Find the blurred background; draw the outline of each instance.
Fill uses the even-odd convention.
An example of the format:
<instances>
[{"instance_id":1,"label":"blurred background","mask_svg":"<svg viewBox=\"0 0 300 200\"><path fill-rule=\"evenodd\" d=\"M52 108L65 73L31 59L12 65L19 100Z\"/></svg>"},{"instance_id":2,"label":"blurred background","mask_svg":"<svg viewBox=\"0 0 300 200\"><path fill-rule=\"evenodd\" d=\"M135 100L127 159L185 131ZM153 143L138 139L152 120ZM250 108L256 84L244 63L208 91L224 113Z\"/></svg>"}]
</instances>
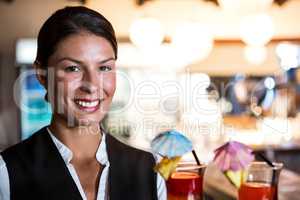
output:
<instances>
[{"instance_id":1,"label":"blurred background","mask_svg":"<svg viewBox=\"0 0 300 200\"><path fill-rule=\"evenodd\" d=\"M178 129L188 136L193 142L201 160L208 162L212 159L213 149L228 140L237 140L250 145L257 151L265 154L269 159L284 162L287 168L299 173L300 157L300 95L300 73L299 69L300 37L300 0L246 0L240 1L226 0L46 0L0 0L0 149L3 149L28 137L35 131L49 123L51 115L50 106L44 100L45 91L36 80L32 66L36 52L36 37L43 22L56 10L68 5L83 5L99 11L111 21L115 29L119 43L118 76L118 86L111 110L103 124L107 130L129 144L148 150L151 139L160 132L167 129Z\"/></svg>"}]
</instances>

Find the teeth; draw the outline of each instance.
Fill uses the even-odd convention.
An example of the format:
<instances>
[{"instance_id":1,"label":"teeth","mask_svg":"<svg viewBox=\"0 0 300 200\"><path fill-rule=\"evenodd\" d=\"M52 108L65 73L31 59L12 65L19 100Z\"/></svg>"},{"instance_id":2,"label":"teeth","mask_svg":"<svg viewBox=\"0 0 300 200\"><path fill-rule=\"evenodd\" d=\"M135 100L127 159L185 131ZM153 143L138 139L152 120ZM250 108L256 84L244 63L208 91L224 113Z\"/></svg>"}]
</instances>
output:
<instances>
[{"instance_id":1,"label":"teeth","mask_svg":"<svg viewBox=\"0 0 300 200\"><path fill-rule=\"evenodd\" d=\"M77 100L76 103L83 107L94 107L98 105L99 101L97 100L98 101L94 101L90 102Z\"/></svg>"}]
</instances>

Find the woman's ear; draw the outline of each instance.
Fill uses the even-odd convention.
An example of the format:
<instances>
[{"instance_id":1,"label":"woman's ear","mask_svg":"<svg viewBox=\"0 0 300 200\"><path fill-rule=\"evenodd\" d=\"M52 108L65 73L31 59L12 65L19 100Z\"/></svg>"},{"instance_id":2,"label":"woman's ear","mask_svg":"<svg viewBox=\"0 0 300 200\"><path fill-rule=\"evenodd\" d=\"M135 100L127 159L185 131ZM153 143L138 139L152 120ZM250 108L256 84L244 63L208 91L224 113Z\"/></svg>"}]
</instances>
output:
<instances>
[{"instance_id":1,"label":"woman's ear","mask_svg":"<svg viewBox=\"0 0 300 200\"><path fill-rule=\"evenodd\" d=\"M42 67L39 61L35 61L33 65L34 69L35 67L36 72L36 76L38 80L40 83L41 84L43 85L46 90L47 86L47 69L46 71L45 67Z\"/></svg>"}]
</instances>

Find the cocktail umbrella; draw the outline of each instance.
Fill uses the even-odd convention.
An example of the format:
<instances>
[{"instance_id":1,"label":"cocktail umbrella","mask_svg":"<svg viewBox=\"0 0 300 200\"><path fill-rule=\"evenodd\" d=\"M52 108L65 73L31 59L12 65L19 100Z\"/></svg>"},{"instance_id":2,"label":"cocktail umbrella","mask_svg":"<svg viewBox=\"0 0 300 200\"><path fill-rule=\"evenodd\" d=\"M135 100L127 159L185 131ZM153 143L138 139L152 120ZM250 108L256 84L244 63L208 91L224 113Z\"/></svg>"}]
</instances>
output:
<instances>
[{"instance_id":1,"label":"cocktail umbrella","mask_svg":"<svg viewBox=\"0 0 300 200\"><path fill-rule=\"evenodd\" d=\"M179 132L175 130L169 130L164 132L163 132L158 135L153 139L151 143L151 147L154 151L155 152L165 157L171 158L184 155L185 153L190 152L194 149L193 148L191 141L189 139Z\"/></svg>"},{"instance_id":2,"label":"cocktail umbrella","mask_svg":"<svg viewBox=\"0 0 300 200\"><path fill-rule=\"evenodd\" d=\"M246 175L244 169L246 169L254 159L254 155L252 153L252 149L246 145L239 142L234 141L230 141L215 150L214 162L217 166L229 179L235 186L239 187L243 180Z\"/></svg>"},{"instance_id":3,"label":"cocktail umbrella","mask_svg":"<svg viewBox=\"0 0 300 200\"><path fill-rule=\"evenodd\" d=\"M214 163L223 171L231 170L233 171L237 171L246 167L253 161L254 157L252 153L252 149L246 145L239 142L234 141L230 141L215 150Z\"/></svg>"},{"instance_id":4,"label":"cocktail umbrella","mask_svg":"<svg viewBox=\"0 0 300 200\"><path fill-rule=\"evenodd\" d=\"M156 153L162 156L164 158L155 166L155 170L161 174L167 180L171 173L175 170L177 165L180 160L181 156L185 155L184 154L192 151L198 165L200 165L199 159L198 158L194 150L193 149L192 143L189 139L179 132L175 130L169 130L159 134L152 140L151 145L152 150Z\"/></svg>"}]
</instances>

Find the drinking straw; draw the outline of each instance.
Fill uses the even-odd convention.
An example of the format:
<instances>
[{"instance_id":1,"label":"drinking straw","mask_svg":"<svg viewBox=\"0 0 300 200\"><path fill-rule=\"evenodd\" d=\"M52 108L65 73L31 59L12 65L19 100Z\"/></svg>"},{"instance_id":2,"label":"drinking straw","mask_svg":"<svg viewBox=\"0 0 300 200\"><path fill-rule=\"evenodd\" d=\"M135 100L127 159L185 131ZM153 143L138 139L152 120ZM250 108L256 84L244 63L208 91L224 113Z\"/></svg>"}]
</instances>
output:
<instances>
[{"instance_id":1,"label":"drinking straw","mask_svg":"<svg viewBox=\"0 0 300 200\"><path fill-rule=\"evenodd\" d=\"M271 183L272 185L275 184L275 180L276 176L275 171L276 173L275 169L275 165L266 157L261 153L256 153L258 156L259 157L264 161L271 167L272 167L272 181Z\"/></svg>"},{"instance_id":2,"label":"drinking straw","mask_svg":"<svg viewBox=\"0 0 300 200\"><path fill-rule=\"evenodd\" d=\"M275 165L267 158L262 154L260 153L256 153L258 157L259 157L264 161L271 167L275 167Z\"/></svg>"},{"instance_id":3,"label":"drinking straw","mask_svg":"<svg viewBox=\"0 0 300 200\"><path fill-rule=\"evenodd\" d=\"M197 165L199 165L200 167L201 164L197 155L195 151L196 150L192 150L192 153L196 161Z\"/></svg>"}]
</instances>

